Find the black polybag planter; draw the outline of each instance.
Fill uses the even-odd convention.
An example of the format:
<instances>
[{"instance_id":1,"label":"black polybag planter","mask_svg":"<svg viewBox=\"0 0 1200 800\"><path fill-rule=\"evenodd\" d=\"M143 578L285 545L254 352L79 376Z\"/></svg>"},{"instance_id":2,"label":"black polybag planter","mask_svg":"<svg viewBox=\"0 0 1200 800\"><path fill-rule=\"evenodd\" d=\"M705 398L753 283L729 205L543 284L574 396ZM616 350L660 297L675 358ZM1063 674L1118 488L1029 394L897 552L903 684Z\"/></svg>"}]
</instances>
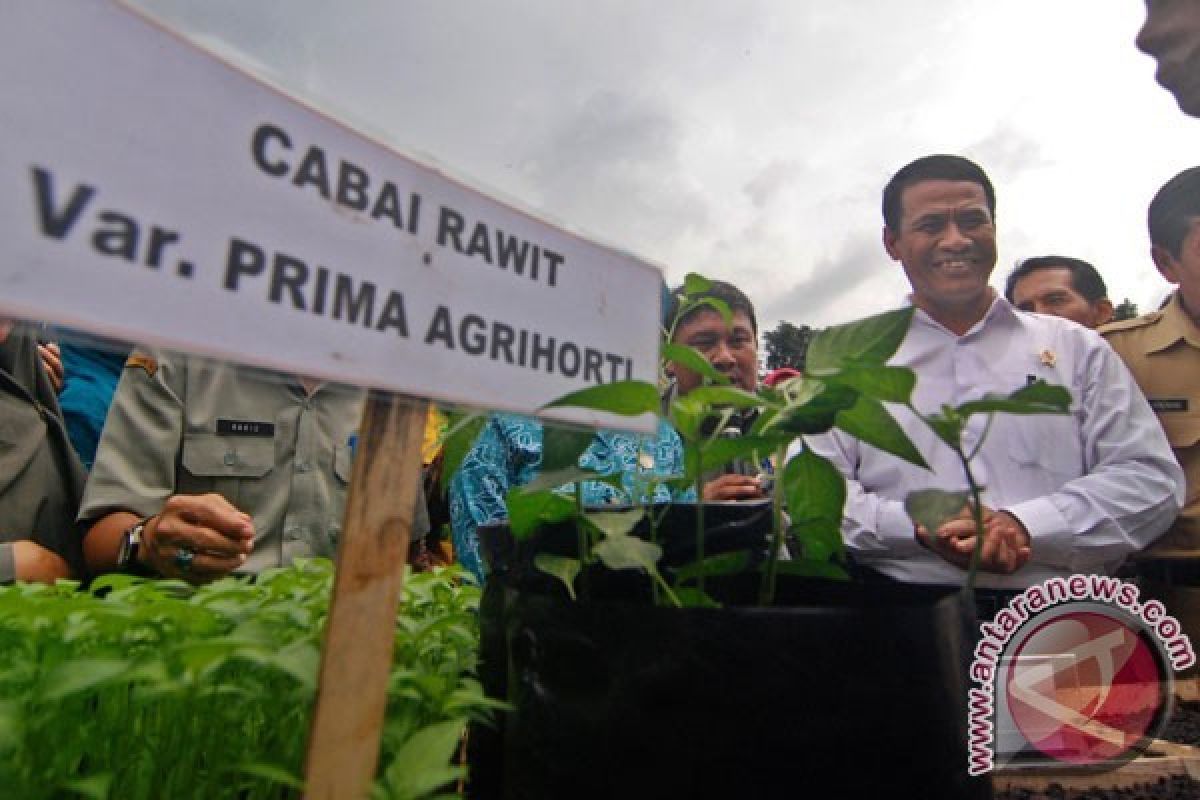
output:
<instances>
[{"instance_id":1,"label":"black polybag planter","mask_svg":"<svg viewBox=\"0 0 1200 800\"><path fill-rule=\"evenodd\" d=\"M958 590L898 585L864 585L781 578L779 606L752 608L758 585L757 575L710 581L710 591L727 605L721 609L672 609L616 599L603 583L598 598L576 604L529 573L500 570L487 584L481 606L483 681L487 691L514 704L497 731L472 731L472 797L537 798L633 798L795 796L961 798L990 798L990 781L966 776L966 679L974 616L973 603Z\"/></svg>"}]
</instances>

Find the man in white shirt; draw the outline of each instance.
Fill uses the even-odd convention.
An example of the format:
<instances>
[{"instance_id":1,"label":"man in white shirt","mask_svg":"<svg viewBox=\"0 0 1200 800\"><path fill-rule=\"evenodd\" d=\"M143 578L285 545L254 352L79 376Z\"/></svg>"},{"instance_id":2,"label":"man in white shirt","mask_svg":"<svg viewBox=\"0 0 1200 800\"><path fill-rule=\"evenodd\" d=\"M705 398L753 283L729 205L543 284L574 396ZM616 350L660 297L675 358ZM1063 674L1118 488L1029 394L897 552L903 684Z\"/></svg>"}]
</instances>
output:
<instances>
[{"instance_id":1,"label":"man in white shirt","mask_svg":"<svg viewBox=\"0 0 1200 800\"><path fill-rule=\"evenodd\" d=\"M996 415L971 468L984 490L985 541L978 586L1016 590L1052 577L1081 572L1110 572L1129 554L1146 546L1171 524L1183 500L1183 475L1151 410L1123 363L1095 332L1058 318L1016 310L987 283L996 261L995 194L988 177L976 164L956 156L936 155L918 159L897 172L883 192L883 243L890 257L902 265L912 289L910 300L916 309L909 332L890 364L912 368L918 377L912 407L925 414L991 393L1007 394L1038 379L1067 387L1073 397L1070 415ZM910 410L892 405L890 409L932 468L928 472L837 431L808 439L811 449L831 460L849 480L842 535L858 564L894 580L933 584L961 584L975 541L974 524L966 512L932 532L917 527L904 511L905 496L918 489L962 490L966 483L956 455ZM984 433L986 419L976 415L965 432L968 452Z\"/></svg>"}]
</instances>

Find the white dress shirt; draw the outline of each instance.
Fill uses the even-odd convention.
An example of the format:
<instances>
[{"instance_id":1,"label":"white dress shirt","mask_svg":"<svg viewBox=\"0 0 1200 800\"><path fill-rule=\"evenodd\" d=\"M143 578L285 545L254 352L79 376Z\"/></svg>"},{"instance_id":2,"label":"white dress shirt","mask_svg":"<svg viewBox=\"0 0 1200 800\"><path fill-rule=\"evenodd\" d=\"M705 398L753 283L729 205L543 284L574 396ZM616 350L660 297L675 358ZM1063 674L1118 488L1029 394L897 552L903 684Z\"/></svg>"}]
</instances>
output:
<instances>
[{"instance_id":1,"label":"white dress shirt","mask_svg":"<svg viewBox=\"0 0 1200 800\"><path fill-rule=\"evenodd\" d=\"M960 337L917 309L906 338L889 364L912 368L918 378L911 405L926 414L992 393L1007 395L1037 378L1066 387L1073 396L1070 415L995 415L983 447L970 464L986 506L1016 515L1031 536L1032 560L1011 576L980 572L979 587L1023 588L1051 577L1081 572L1110 574L1128 554L1143 548L1169 527L1184 499L1184 477L1155 416L1120 358L1092 330L1056 317L1018 311L999 295L981 321ZM843 533L847 547L860 562L903 582L961 585L966 573L915 541L914 526L903 507L907 493L924 488L963 490L967 485L958 456L906 408L889 404L889 409L932 468L932 473L863 443L840 431L805 438L810 449L834 462L848 481ZM985 428L986 415L975 415L964 432L965 450L970 453Z\"/></svg>"}]
</instances>

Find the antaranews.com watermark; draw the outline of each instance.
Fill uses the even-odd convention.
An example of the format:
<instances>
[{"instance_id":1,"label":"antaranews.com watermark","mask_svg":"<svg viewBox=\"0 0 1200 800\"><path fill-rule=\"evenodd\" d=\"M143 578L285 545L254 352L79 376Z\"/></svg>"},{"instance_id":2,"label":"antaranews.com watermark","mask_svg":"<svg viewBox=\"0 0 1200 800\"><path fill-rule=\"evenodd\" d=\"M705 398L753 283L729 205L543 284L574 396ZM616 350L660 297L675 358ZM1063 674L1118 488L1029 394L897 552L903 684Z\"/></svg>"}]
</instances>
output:
<instances>
[{"instance_id":1,"label":"antaranews.com watermark","mask_svg":"<svg viewBox=\"0 0 1200 800\"><path fill-rule=\"evenodd\" d=\"M1192 666L1197 659L1179 621L1157 600L1140 601L1140 588L1111 576L1075 575L1043 581L1022 591L982 627L970 673L968 736L969 775L979 775L995 769L998 755L1009 758L1032 753L1054 760L1084 765L1118 762L1130 756L1156 724L1164 723L1172 692L1172 673Z\"/></svg>"}]
</instances>

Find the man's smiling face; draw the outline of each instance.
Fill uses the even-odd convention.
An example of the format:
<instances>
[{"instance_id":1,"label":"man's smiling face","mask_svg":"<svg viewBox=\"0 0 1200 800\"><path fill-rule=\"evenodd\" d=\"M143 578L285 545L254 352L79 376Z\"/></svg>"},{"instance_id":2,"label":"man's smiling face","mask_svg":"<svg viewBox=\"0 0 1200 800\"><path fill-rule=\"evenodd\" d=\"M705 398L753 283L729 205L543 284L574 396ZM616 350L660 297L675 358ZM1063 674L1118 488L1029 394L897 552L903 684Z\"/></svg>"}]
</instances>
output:
<instances>
[{"instance_id":1,"label":"man's smiling face","mask_svg":"<svg viewBox=\"0 0 1200 800\"><path fill-rule=\"evenodd\" d=\"M969 181L926 180L908 186L901 195L901 216L898 230L884 228L884 244L889 255L902 264L912 288L912 302L939 322L960 334L981 318L994 298L988 281L996 260L996 245L993 218L983 186Z\"/></svg>"}]
</instances>

